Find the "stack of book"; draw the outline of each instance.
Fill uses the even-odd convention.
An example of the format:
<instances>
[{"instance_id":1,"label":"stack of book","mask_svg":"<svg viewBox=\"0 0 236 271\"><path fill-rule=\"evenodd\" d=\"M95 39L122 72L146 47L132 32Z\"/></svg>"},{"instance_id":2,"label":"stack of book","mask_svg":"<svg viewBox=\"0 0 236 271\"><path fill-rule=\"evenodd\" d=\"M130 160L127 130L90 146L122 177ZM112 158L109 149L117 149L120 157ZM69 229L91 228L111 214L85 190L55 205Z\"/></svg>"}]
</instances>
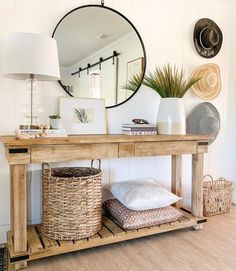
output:
<instances>
[{"instance_id":1,"label":"stack of book","mask_svg":"<svg viewBox=\"0 0 236 271\"><path fill-rule=\"evenodd\" d=\"M156 125L150 124L123 124L122 127L122 133L128 135L157 135L157 130Z\"/></svg>"},{"instance_id":2,"label":"stack of book","mask_svg":"<svg viewBox=\"0 0 236 271\"><path fill-rule=\"evenodd\" d=\"M15 132L19 134L33 135L40 134L38 135L44 134L46 138L47 137L66 137L67 135L65 129L19 129Z\"/></svg>"}]
</instances>

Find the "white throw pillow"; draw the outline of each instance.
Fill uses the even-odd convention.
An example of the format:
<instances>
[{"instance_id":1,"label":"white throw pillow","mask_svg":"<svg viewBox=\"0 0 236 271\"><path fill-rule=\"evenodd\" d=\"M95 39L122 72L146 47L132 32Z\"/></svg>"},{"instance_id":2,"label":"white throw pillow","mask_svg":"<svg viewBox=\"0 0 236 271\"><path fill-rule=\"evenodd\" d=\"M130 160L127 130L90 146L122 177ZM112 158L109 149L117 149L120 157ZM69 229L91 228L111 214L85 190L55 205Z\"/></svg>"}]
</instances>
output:
<instances>
[{"instance_id":1,"label":"white throw pillow","mask_svg":"<svg viewBox=\"0 0 236 271\"><path fill-rule=\"evenodd\" d=\"M170 192L166 189L157 184L154 180L150 179L144 179L146 180L132 181L128 181L111 184L109 189L115 198L116 198L124 205L128 208L134 210L145 210L157 208L161 208L166 207L182 199Z\"/></svg>"}]
</instances>

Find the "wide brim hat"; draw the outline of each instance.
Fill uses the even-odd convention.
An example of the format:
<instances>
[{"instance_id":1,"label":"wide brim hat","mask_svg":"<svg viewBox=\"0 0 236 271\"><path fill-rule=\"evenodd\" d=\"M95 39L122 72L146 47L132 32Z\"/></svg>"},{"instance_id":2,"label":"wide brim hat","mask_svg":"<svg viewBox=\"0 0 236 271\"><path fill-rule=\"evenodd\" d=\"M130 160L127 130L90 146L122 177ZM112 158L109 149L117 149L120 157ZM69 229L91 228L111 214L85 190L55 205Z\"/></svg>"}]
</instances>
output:
<instances>
[{"instance_id":1,"label":"wide brim hat","mask_svg":"<svg viewBox=\"0 0 236 271\"><path fill-rule=\"evenodd\" d=\"M223 35L219 27L215 22L210 19L206 18L201 18L195 25L193 35L193 39L196 50L197 50L198 54L205 58L211 58L217 55L221 48L223 40Z\"/></svg>"},{"instance_id":2,"label":"wide brim hat","mask_svg":"<svg viewBox=\"0 0 236 271\"><path fill-rule=\"evenodd\" d=\"M188 134L202 134L211 135L212 138L209 140L208 144L211 144L216 138L220 129L220 115L215 106L212 104L208 102L204 102L194 107L190 113L188 115L186 119L186 130Z\"/></svg>"},{"instance_id":3,"label":"wide brim hat","mask_svg":"<svg viewBox=\"0 0 236 271\"><path fill-rule=\"evenodd\" d=\"M192 87L192 89L196 95L202 99L207 100L211 100L217 97L219 94L221 90L221 86L220 69L218 65L216 64L210 63L208 64L202 65L193 70L191 77L194 78L200 78Z\"/></svg>"}]
</instances>

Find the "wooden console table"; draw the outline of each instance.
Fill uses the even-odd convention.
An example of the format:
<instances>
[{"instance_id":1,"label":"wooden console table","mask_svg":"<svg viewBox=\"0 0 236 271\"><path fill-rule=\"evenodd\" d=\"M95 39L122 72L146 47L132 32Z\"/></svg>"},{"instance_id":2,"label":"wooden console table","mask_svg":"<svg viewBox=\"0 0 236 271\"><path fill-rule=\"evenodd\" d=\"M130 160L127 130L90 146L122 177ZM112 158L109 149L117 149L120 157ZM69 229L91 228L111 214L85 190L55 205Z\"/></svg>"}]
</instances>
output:
<instances>
[{"instance_id":1,"label":"wooden console table","mask_svg":"<svg viewBox=\"0 0 236 271\"><path fill-rule=\"evenodd\" d=\"M0 138L5 147L6 153L6 158L10 166L11 194L10 192L11 208L11 230L7 235L8 245L10 257L11 268L17 270L27 266L27 262L36 259L97 246L118 242L182 228L191 227L199 229L206 220L202 215L203 211L203 195L202 190L203 168L203 154L207 152L208 148L207 142L210 137L205 135L157 136L137 136L115 135L82 135L80 136L72 136L61 138L32 139L28 140L18 140L12 136L3 136ZM103 226L99 233L92 237L77 241L56 241L48 238L42 234L39 225L32 225L27 227L27 200L26 179L27 166L32 163L57 162L68 161L82 159L93 159L146 156L168 155L172 155L172 192L182 197L181 186L181 154L192 154L192 204L191 213L181 208L180 203L176 206L184 213L184 217L178 221L157 226L136 230L123 230L108 217L103 217Z\"/></svg>"}]
</instances>

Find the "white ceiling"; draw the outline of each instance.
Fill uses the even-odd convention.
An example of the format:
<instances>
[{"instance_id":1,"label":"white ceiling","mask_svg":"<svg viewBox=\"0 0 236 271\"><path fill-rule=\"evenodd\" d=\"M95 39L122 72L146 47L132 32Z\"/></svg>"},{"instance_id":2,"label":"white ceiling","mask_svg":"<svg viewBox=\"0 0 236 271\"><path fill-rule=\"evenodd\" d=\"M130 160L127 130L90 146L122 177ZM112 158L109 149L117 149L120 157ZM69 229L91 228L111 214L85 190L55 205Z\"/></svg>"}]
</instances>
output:
<instances>
[{"instance_id":1,"label":"white ceiling","mask_svg":"<svg viewBox=\"0 0 236 271\"><path fill-rule=\"evenodd\" d=\"M133 30L132 26L122 17L116 13L104 8L94 7L85 7L77 10L71 13L63 19L63 21L59 25L53 37L57 40L60 66L69 67L100 49L131 31ZM105 39L98 39L98 37L103 34L107 34L110 36Z\"/></svg>"}]
</instances>

